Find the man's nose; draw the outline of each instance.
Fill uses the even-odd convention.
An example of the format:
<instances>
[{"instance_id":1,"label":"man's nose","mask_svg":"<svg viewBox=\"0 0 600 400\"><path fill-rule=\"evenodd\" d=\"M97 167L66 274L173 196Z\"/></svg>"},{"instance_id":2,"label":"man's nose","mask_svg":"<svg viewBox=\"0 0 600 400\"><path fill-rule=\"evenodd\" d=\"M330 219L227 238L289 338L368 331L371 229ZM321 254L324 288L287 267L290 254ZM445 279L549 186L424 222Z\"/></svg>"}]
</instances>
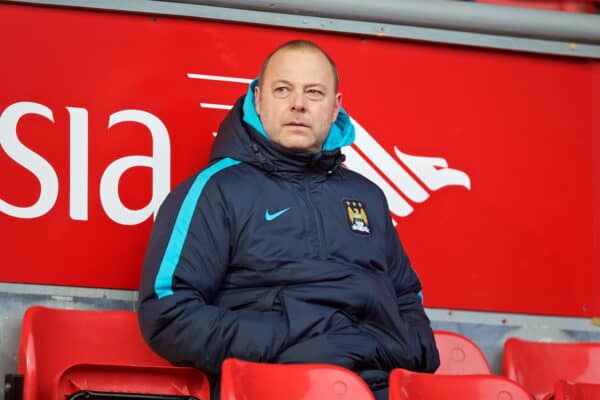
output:
<instances>
[{"instance_id":1,"label":"man's nose","mask_svg":"<svg viewBox=\"0 0 600 400\"><path fill-rule=\"evenodd\" d=\"M306 103L305 105L305 100L306 100L303 92L294 91L292 94L291 99L291 107L293 111L298 111L302 112L305 111Z\"/></svg>"}]
</instances>

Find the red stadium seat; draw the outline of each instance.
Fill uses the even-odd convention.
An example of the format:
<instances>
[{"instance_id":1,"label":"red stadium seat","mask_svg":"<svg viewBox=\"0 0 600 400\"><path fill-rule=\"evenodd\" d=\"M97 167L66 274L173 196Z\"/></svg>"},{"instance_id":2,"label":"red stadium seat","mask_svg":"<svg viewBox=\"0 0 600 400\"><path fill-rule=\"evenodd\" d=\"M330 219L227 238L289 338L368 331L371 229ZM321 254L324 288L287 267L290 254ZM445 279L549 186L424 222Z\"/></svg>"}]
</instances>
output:
<instances>
[{"instance_id":1,"label":"red stadium seat","mask_svg":"<svg viewBox=\"0 0 600 400\"><path fill-rule=\"evenodd\" d=\"M365 382L353 372L338 366L323 364L276 364L258 363L229 358L223 363L221 379L221 400L319 400L324 399L347 400L374 400L374 396Z\"/></svg>"},{"instance_id":2,"label":"red stadium seat","mask_svg":"<svg viewBox=\"0 0 600 400\"><path fill-rule=\"evenodd\" d=\"M504 343L503 364L503 375L521 384L537 399L542 399L553 391L555 383L559 380L568 380L591 383L600 383L600 343L562 343L529 341L516 338L510 338Z\"/></svg>"},{"instance_id":3,"label":"red stadium seat","mask_svg":"<svg viewBox=\"0 0 600 400\"><path fill-rule=\"evenodd\" d=\"M131 399L123 393L145 395L135 398L174 399L210 399L210 391L207 377L198 369L173 366L153 352L145 343L138 328L136 313L128 311L92 311L57 309L33 306L26 311L23 320L19 353L18 370L23 376L23 400L108 399L107 393L118 393L122 396L111 395L113 399ZM150 393L162 397L149 397Z\"/></svg>"},{"instance_id":4,"label":"red stadium seat","mask_svg":"<svg viewBox=\"0 0 600 400\"><path fill-rule=\"evenodd\" d=\"M468 338L462 335L449 331L435 330L434 335L435 340L440 356L440 365L435 373L445 375L491 374L491 370L485 356L476 344Z\"/></svg>"},{"instance_id":5,"label":"red stadium seat","mask_svg":"<svg viewBox=\"0 0 600 400\"><path fill-rule=\"evenodd\" d=\"M390 373L389 390L389 400L419 400L423 399L432 400L482 400L486 399L527 400L533 400L526 390L516 383L500 376L492 375L441 375L412 372L404 369L395 369Z\"/></svg>"},{"instance_id":6,"label":"red stadium seat","mask_svg":"<svg viewBox=\"0 0 600 400\"><path fill-rule=\"evenodd\" d=\"M563 380L559 380L555 385L555 391L552 400L596 400L600 399L600 384L588 383L581 383Z\"/></svg>"}]
</instances>

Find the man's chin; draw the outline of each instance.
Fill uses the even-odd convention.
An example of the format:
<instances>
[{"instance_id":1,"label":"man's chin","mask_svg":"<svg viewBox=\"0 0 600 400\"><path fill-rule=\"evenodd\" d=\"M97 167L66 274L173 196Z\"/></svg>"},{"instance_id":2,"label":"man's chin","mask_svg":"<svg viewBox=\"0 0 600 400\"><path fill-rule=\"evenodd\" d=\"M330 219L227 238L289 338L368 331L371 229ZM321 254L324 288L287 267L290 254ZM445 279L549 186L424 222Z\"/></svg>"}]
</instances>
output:
<instances>
[{"instance_id":1,"label":"man's chin","mask_svg":"<svg viewBox=\"0 0 600 400\"><path fill-rule=\"evenodd\" d=\"M300 138L285 138L278 143L283 147L293 152L301 153L304 152L317 152L320 148L319 146L315 145L314 141L307 140L307 138L304 137Z\"/></svg>"}]
</instances>

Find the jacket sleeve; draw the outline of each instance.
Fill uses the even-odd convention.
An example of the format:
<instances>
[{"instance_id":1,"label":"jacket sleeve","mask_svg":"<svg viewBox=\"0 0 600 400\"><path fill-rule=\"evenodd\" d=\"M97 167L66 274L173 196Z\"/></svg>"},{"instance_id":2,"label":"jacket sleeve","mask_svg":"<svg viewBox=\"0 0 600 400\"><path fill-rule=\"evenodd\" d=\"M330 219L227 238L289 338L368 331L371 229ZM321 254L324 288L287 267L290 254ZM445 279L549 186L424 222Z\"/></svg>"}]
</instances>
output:
<instances>
[{"instance_id":1,"label":"jacket sleeve","mask_svg":"<svg viewBox=\"0 0 600 400\"><path fill-rule=\"evenodd\" d=\"M190 179L171 192L161 206L152 230L144 262L139 294L138 317L142 335L153 350L174 364L194 366L209 373L218 373L225 357L234 357L256 361L271 361L280 352L288 325L281 314L276 312L235 311L215 306L214 301L228 267L231 238L229 213L222 194L217 185L208 181L199 195L194 195L194 181Z\"/></svg>"},{"instance_id":2,"label":"jacket sleeve","mask_svg":"<svg viewBox=\"0 0 600 400\"><path fill-rule=\"evenodd\" d=\"M419 361L416 366L417 371L428 372L433 372L439 367L439 356L428 317L426 316L420 295L421 283L408 258L399 239L388 212L387 217L387 257L390 277L393 283L396 294L397 303L400 316L406 323L407 331L409 336L407 340L413 345L408 347L413 349L417 353L413 356Z\"/></svg>"}]
</instances>

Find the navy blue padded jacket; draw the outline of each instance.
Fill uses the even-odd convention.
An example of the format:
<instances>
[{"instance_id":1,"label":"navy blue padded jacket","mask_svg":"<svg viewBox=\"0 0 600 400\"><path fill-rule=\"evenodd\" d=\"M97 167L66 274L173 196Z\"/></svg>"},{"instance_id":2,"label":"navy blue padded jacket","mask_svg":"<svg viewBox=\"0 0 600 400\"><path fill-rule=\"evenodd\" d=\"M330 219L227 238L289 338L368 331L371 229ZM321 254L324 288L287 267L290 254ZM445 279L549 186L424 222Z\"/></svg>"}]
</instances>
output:
<instances>
[{"instance_id":1,"label":"navy blue padded jacket","mask_svg":"<svg viewBox=\"0 0 600 400\"><path fill-rule=\"evenodd\" d=\"M419 296L421 285L399 241L383 192L368 179L340 165L343 159L339 146L316 153L294 153L276 144L243 120L243 96L223 121L211 152L209 166L175 188L167 197L157 215L145 257L139 295L139 323L145 340L156 352L175 364L194 366L217 377L223 360L228 357L264 362L289 363L331 363L357 371L374 390L387 384L388 372L395 367L432 372L438 367L439 359L431 328ZM341 126L338 144L348 144L355 136L348 116L343 112L335 123Z\"/></svg>"}]
</instances>

